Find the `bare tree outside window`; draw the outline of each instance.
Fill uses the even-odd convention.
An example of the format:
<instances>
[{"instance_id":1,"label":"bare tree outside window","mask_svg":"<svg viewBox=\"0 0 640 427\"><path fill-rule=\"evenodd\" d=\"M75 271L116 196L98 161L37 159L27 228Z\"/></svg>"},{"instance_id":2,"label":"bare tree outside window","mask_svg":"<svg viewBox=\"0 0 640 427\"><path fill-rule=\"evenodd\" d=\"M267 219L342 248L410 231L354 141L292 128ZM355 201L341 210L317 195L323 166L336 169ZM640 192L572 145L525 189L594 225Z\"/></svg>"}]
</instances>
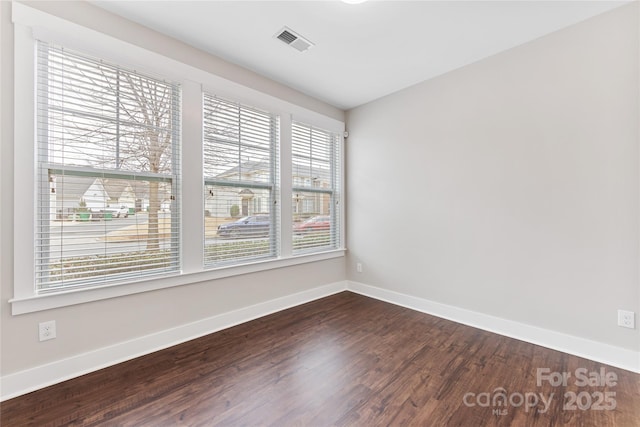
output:
<instances>
[{"instance_id":1,"label":"bare tree outside window","mask_svg":"<svg viewBox=\"0 0 640 427\"><path fill-rule=\"evenodd\" d=\"M123 135L117 135L119 141L116 145L120 152L116 159L119 167L125 167L129 164L136 165L141 169L154 173L170 173L172 160L172 124L175 120L172 116L172 99L174 95L171 86L148 80L136 75L126 74L124 81L128 90L125 94L130 93L134 102L130 103L119 100L120 113L126 116L123 122L130 122L135 125L131 127L130 132ZM160 189L160 183L154 180L149 182L149 195L147 248L151 250L159 249L159 233L158 214L161 204ZM127 142L122 144L120 138Z\"/></svg>"}]
</instances>

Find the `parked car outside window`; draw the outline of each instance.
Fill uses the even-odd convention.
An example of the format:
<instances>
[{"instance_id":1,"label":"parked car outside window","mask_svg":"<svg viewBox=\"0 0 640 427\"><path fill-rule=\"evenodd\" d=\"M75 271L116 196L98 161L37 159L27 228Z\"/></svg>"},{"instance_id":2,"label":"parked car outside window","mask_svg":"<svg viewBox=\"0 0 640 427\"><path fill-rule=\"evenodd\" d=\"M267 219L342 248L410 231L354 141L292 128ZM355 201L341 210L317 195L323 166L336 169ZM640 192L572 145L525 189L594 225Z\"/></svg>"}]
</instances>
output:
<instances>
[{"instance_id":1,"label":"parked car outside window","mask_svg":"<svg viewBox=\"0 0 640 427\"><path fill-rule=\"evenodd\" d=\"M111 213L113 217L117 218L124 217L122 218L127 218L129 213L129 209L125 206L121 206L120 208L112 208L108 207L104 210L101 212L110 213Z\"/></svg>"},{"instance_id":2,"label":"parked car outside window","mask_svg":"<svg viewBox=\"0 0 640 427\"><path fill-rule=\"evenodd\" d=\"M129 209L125 206L121 206L120 208L117 208L113 210L112 211L113 216L117 218L124 217L122 218L127 218L129 213ZM106 212L111 211L109 210L111 209L107 208Z\"/></svg>"},{"instance_id":3,"label":"parked car outside window","mask_svg":"<svg viewBox=\"0 0 640 427\"><path fill-rule=\"evenodd\" d=\"M311 218L310 218L305 221L294 226L294 233L299 234L304 234L312 232L330 231L330 216L316 216Z\"/></svg>"},{"instance_id":4,"label":"parked car outside window","mask_svg":"<svg viewBox=\"0 0 640 427\"><path fill-rule=\"evenodd\" d=\"M95 220L97 219L114 218L127 218L129 214L129 210L126 206L122 206L119 208L112 208L108 207L102 210L94 211L96 210L90 210L91 214L91 218ZM111 214L111 216L107 215L104 214Z\"/></svg>"},{"instance_id":5,"label":"parked car outside window","mask_svg":"<svg viewBox=\"0 0 640 427\"><path fill-rule=\"evenodd\" d=\"M271 226L270 216L266 215L257 215L255 216L247 216L233 222L219 225L217 231L217 235L221 237L232 238L243 238L268 237Z\"/></svg>"}]
</instances>

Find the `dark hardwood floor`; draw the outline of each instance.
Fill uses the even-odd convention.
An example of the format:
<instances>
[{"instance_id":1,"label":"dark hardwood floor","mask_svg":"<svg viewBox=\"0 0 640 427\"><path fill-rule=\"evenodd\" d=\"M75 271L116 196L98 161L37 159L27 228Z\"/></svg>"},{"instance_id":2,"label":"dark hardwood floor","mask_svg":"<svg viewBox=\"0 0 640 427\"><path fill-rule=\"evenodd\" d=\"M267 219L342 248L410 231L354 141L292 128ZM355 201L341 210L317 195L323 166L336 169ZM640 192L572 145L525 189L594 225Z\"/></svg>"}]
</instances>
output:
<instances>
[{"instance_id":1,"label":"dark hardwood floor","mask_svg":"<svg viewBox=\"0 0 640 427\"><path fill-rule=\"evenodd\" d=\"M352 293L345 292L278 313L3 402L0 407L2 426L108 425L113 426L258 426L377 426L381 425L460 426L640 426L640 375L399 307ZM538 385L539 367L550 380L570 372L565 385L553 386L546 378ZM503 390L506 404L499 398Z\"/></svg>"}]
</instances>

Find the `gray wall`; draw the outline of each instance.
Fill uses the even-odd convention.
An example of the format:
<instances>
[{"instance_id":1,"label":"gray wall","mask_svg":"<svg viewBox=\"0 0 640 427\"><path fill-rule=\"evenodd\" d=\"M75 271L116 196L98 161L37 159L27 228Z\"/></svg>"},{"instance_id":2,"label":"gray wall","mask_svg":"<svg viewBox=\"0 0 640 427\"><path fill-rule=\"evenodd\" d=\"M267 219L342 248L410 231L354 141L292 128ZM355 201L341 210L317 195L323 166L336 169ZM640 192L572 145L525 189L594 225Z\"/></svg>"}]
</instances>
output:
<instances>
[{"instance_id":1,"label":"gray wall","mask_svg":"<svg viewBox=\"0 0 640 427\"><path fill-rule=\"evenodd\" d=\"M183 286L35 313L12 316L9 301L13 296L13 240L19 237L13 234L13 182L13 27L11 23L11 3L0 1L1 61L1 93L0 198L2 208L0 214L0 241L1 375L5 375L186 324L234 310L345 279L344 262L342 258ZM339 120L344 120L344 113L338 109L174 40L105 12L85 2L36 2L29 5L119 38L132 41L141 46L309 109ZM57 320L57 339L43 343L38 342L37 330L39 321Z\"/></svg>"},{"instance_id":2,"label":"gray wall","mask_svg":"<svg viewBox=\"0 0 640 427\"><path fill-rule=\"evenodd\" d=\"M639 158L638 141L639 60L637 4L632 4L349 111L347 116L348 224L348 278L354 281L445 304L638 351L640 347L639 332L616 326L618 307L639 312ZM364 265L362 274L354 269L358 260Z\"/></svg>"}]
</instances>

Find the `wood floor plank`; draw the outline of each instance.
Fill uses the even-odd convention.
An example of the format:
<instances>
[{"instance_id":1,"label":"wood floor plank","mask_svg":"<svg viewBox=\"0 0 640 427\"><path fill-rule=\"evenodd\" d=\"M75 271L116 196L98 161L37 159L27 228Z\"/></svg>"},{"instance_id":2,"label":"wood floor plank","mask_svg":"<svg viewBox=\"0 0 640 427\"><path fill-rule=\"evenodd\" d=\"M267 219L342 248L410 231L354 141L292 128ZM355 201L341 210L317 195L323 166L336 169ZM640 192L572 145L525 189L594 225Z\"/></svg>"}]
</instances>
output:
<instances>
[{"instance_id":1,"label":"wood floor plank","mask_svg":"<svg viewBox=\"0 0 640 427\"><path fill-rule=\"evenodd\" d=\"M476 329L348 292L338 294L284 311L3 402L0 406L1 426L228 426L406 426L592 426L640 427L640 375L591 361ZM574 377L578 368L594 374L603 370L617 374L616 385L577 385ZM537 384L537 368L574 375L566 385ZM616 402L615 410L594 410L593 403L606 392ZM501 391L516 400L509 405L485 404L487 395L490 401ZM530 398L530 406L516 405L518 396ZM567 405L574 393L582 407ZM538 396L548 398L546 406Z\"/></svg>"}]
</instances>

